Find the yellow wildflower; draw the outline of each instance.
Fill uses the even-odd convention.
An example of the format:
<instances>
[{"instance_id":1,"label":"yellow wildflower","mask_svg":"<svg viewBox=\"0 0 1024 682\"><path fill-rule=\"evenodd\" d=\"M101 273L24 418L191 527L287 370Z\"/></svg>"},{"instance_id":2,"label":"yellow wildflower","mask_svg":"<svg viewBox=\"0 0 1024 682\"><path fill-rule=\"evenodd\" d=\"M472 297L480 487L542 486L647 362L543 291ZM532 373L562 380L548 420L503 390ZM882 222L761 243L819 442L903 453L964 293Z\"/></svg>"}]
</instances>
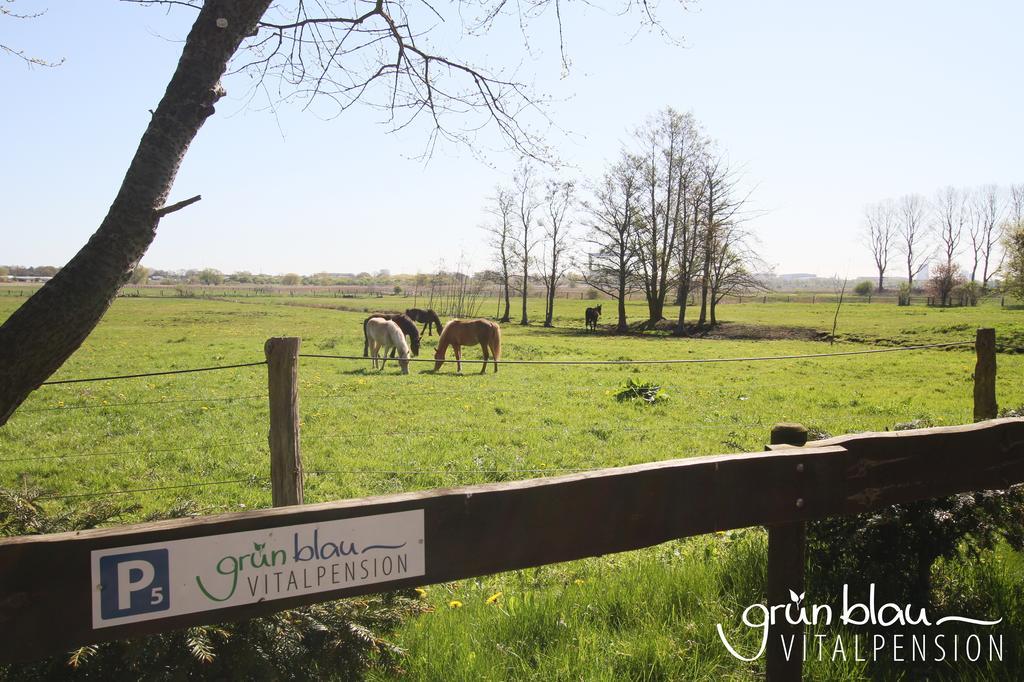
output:
<instances>
[{"instance_id":1,"label":"yellow wildflower","mask_svg":"<svg viewBox=\"0 0 1024 682\"><path fill-rule=\"evenodd\" d=\"M486 599L486 604L493 604L499 600L503 593L499 591L493 594Z\"/></svg>"},{"instance_id":2,"label":"yellow wildflower","mask_svg":"<svg viewBox=\"0 0 1024 682\"><path fill-rule=\"evenodd\" d=\"M449 607L452 609L462 608L463 604L462 602L458 600L453 600L449 602Z\"/></svg>"},{"instance_id":3,"label":"yellow wildflower","mask_svg":"<svg viewBox=\"0 0 1024 682\"><path fill-rule=\"evenodd\" d=\"M365 380L361 378L357 380L357 383L361 385L364 384L365 384Z\"/></svg>"},{"instance_id":4,"label":"yellow wildflower","mask_svg":"<svg viewBox=\"0 0 1024 682\"><path fill-rule=\"evenodd\" d=\"M419 598L426 598L427 594L426 590L422 588L415 588L415 590Z\"/></svg>"},{"instance_id":5,"label":"yellow wildflower","mask_svg":"<svg viewBox=\"0 0 1024 682\"><path fill-rule=\"evenodd\" d=\"M586 580L577 578L577 579L574 580L574 584L577 585L582 585L586 582L584 581Z\"/></svg>"}]
</instances>

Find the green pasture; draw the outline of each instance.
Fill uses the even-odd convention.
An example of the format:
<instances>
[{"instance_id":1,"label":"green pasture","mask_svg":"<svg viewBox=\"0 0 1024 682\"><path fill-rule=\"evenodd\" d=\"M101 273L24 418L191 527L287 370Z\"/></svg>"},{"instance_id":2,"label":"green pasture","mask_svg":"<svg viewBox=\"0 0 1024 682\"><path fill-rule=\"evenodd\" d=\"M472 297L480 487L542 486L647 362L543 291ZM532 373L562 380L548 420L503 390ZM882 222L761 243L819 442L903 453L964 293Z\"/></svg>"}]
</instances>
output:
<instances>
[{"instance_id":1,"label":"green pasture","mask_svg":"<svg viewBox=\"0 0 1024 682\"><path fill-rule=\"evenodd\" d=\"M794 420L828 434L891 428L898 423L953 424L971 421L972 347L831 358L650 366L505 366L479 377L479 349L466 349L463 375L449 362L435 375L432 364L414 363L405 377L394 363L378 374L366 360L301 359L299 373L306 502L522 478L679 457L761 450L773 423ZM403 666L413 679L753 679L758 667L735 660L722 649L714 628L760 597L763 581L763 533L744 531L664 545L650 550L427 588L424 596L435 609L394 634L409 654ZM220 371L41 387L0 431L0 486L42 490L54 507L79 505L88 496L155 488L123 496L141 504L140 516L190 498L206 512L270 506L265 366ZM412 298L253 297L249 298L120 298L88 340L53 379L103 376L261 361L266 338L299 335L305 354L361 355L363 310L404 310ZM583 309L595 301L558 300L554 327L503 325L504 359L698 359L805 354L885 346L972 340L977 326L995 326L1001 346L1024 347L1024 312L992 305L942 310L850 302L841 309L837 341L682 339L660 334L621 336L583 331ZM834 305L744 303L720 306L719 319L744 325L831 329ZM964 580L1007 586L1007 592L977 589L982 609L999 595L1020 594L1021 562L1005 551ZM999 355L998 400L1003 407L1024 405L1024 353ZM617 401L614 394L629 378L659 383L668 399L652 406ZM814 679L861 679L860 664L815 664ZM20 299L0 296L0 318L11 314ZM426 337L420 358L432 358L437 337ZM614 322L614 302L604 301L603 324ZM630 302L630 320L644 319L643 304ZM540 320L543 301L530 299L531 317ZM481 311L493 316L493 299Z\"/></svg>"}]
</instances>

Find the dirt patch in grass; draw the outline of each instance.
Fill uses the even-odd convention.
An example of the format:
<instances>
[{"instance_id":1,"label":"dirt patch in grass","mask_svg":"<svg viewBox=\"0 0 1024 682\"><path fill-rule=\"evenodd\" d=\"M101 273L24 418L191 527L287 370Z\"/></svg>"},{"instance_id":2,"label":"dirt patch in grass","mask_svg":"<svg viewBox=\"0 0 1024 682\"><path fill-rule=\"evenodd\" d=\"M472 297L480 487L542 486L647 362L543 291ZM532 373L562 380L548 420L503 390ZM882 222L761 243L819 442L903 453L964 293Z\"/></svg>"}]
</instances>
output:
<instances>
[{"instance_id":1,"label":"dirt patch in grass","mask_svg":"<svg viewBox=\"0 0 1024 682\"><path fill-rule=\"evenodd\" d=\"M727 322L721 322L711 327L699 327L694 323L687 323L685 337L725 340L800 340L825 341L829 339L828 332L805 327L781 326ZM674 333L676 329L676 322L668 320L661 320L655 327L655 331Z\"/></svg>"}]
</instances>

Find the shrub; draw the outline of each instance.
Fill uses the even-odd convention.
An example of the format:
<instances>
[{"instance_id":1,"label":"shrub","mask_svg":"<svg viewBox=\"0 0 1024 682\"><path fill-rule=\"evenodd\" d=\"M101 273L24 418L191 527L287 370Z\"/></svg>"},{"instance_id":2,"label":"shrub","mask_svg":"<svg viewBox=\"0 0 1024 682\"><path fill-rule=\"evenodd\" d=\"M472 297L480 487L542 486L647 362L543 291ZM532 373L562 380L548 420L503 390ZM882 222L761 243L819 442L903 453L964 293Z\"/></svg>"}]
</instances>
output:
<instances>
[{"instance_id":1,"label":"shrub","mask_svg":"<svg viewBox=\"0 0 1024 682\"><path fill-rule=\"evenodd\" d=\"M897 302L898 306L910 306L911 286L905 282L899 285L898 294L898 300Z\"/></svg>"},{"instance_id":2,"label":"shrub","mask_svg":"<svg viewBox=\"0 0 1024 682\"><path fill-rule=\"evenodd\" d=\"M854 288L854 293L861 296L868 296L872 293L873 289L873 285L870 281L864 280L866 281L859 282Z\"/></svg>"},{"instance_id":3,"label":"shrub","mask_svg":"<svg viewBox=\"0 0 1024 682\"><path fill-rule=\"evenodd\" d=\"M590 288L586 291L585 295L588 300L597 300L600 296L600 292L596 289Z\"/></svg>"},{"instance_id":4,"label":"shrub","mask_svg":"<svg viewBox=\"0 0 1024 682\"><path fill-rule=\"evenodd\" d=\"M945 306L950 304L953 291L964 284L964 280L958 264L939 264L934 270L928 284L928 290L938 305Z\"/></svg>"}]
</instances>

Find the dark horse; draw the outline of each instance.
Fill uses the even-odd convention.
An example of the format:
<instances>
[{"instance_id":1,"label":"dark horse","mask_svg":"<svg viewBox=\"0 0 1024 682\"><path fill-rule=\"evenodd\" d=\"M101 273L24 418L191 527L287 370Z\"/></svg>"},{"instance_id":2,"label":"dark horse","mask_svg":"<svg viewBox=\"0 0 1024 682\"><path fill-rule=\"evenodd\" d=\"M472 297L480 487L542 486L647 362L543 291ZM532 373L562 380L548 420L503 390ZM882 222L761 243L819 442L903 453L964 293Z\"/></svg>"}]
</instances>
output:
<instances>
[{"instance_id":1,"label":"dark horse","mask_svg":"<svg viewBox=\"0 0 1024 682\"><path fill-rule=\"evenodd\" d=\"M585 315L585 319L586 329L596 331L597 323L602 311L602 305L591 308L586 308Z\"/></svg>"},{"instance_id":2,"label":"dark horse","mask_svg":"<svg viewBox=\"0 0 1024 682\"><path fill-rule=\"evenodd\" d=\"M431 309L425 310L414 308L405 310L406 316L419 323L425 323L420 335L427 333L432 336L435 325L439 335L443 326L437 314Z\"/></svg>"},{"instance_id":3,"label":"dark horse","mask_svg":"<svg viewBox=\"0 0 1024 682\"><path fill-rule=\"evenodd\" d=\"M414 357L418 355L420 347L420 334L415 322L404 314L399 313L389 314L379 313L370 316L364 320L363 326L364 334L364 343L363 356L368 358L368 337L366 331L366 326L368 321L373 318L382 318L386 320L394 321L405 335L409 338L411 350ZM394 349L392 349L391 357L394 357Z\"/></svg>"}]
</instances>

